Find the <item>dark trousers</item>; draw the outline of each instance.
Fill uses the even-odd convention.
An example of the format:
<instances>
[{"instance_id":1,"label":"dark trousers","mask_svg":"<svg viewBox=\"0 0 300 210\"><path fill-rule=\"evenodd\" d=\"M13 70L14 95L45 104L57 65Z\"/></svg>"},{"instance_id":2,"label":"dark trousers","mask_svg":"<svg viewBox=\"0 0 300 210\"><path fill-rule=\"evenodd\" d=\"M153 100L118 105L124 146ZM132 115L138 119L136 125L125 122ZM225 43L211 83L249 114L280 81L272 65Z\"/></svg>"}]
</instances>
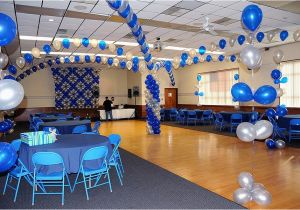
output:
<instances>
[{"instance_id":1,"label":"dark trousers","mask_svg":"<svg viewBox=\"0 0 300 210\"><path fill-rule=\"evenodd\" d=\"M110 119L113 120L112 111L113 110L109 111L105 111L106 117L106 119L107 121L110 115Z\"/></svg>"}]
</instances>

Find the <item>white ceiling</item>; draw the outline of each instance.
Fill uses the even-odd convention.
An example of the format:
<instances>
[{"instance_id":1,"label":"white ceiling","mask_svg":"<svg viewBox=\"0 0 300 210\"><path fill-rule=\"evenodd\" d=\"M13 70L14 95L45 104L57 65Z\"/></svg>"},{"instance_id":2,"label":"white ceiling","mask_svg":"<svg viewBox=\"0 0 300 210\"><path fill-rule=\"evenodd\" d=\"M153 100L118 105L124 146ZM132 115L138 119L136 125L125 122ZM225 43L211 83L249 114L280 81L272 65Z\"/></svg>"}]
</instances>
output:
<instances>
[{"instance_id":1,"label":"white ceiling","mask_svg":"<svg viewBox=\"0 0 300 210\"><path fill-rule=\"evenodd\" d=\"M64 10L98 14L110 16L116 14L107 4L104 0L39 0L29 1L23 0L0 1L0 12L7 14L17 21L19 35L50 37L58 36L57 29L66 30L65 36L72 38L80 38L87 37L102 40L132 42L136 41L133 39L129 39L125 37L130 31L127 25L122 23L105 21L64 17L49 16L30 14L15 12L15 5L23 5L47 8L62 9ZM204 21L205 16L209 17L211 22L219 20L225 17L233 19L233 23L226 25L222 25L214 24L216 29L227 30L232 33L247 34L241 27L240 19L243 8L252 3L244 0L229 1L211 0L202 0L198 1L194 0L133 0L129 3L139 18L148 19L200 27ZM143 30L147 32L146 37L149 43L153 43L158 35L166 46L172 46L190 48L197 48L201 45L209 46L211 42L218 42L222 37L203 33L184 31L179 28L173 29L143 25ZM299 29L300 21L300 15L275 8L259 5L264 14L263 21L260 30L264 32L278 28L288 30L290 33L289 39L284 42L292 42L292 32ZM20 50L25 51L29 51L35 46L42 48L46 42L42 41L24 40L20 40L20 49L10 56L14 57L19 56ZM70 51L83 53L87 52L92 53L104 53L111 54L110 52L97 49L81 47L79 48L72 46L68 49L61 50L69 53ZM164 57L171 58L181 53L181 51L169 50L164 50L159 53L155 53L155 57ZM130 51L140 56L139 47L129 46L124 46L125 52ZM257 45L261 47L270 46L280 43L277 35L273 43L267 43L266 37L263 44ZM225 52L238 52L242 47L237 44L232 49L228 43ZM175 13L170 15L167 10L175 6L179 10ZM165 42L173 38L173 42Z\"/></svg>"}]
</instances>

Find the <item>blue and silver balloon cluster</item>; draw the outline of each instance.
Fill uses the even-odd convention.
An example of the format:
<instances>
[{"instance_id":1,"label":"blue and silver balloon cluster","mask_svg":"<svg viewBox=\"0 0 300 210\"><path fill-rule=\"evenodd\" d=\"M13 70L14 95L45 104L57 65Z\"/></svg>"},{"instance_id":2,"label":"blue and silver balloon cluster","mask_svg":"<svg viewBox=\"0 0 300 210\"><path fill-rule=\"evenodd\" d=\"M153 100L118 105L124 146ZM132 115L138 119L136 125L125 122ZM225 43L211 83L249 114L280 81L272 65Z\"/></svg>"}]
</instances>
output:
<instances>
[{"instance_id":1,"label":"blue and silver balloon cluster","mask_svg":"<svg viewBox=\"0 0 300 210\"><path fill-rule=\"evenodd\" d=\"M12 120L8 119L4 119L6 120L0 122L0 133L12 133L14 131L13 128L15 125L15 124Z\"/></svg>"},{"instance_id":2,"label":"blue and silver balloon cluster","mask_svg":"<svg viewBox=\"0 0 300 210\"><path fill-rule=\"evenodd\" d=\"M156 75L154 75L154 76L150 74L146 76L145 84L147 89L145 91L146 102L147 122L147 130L149 134L160 134L160 99L159 95L160 93L159 84Z\"/></svg>"},{"instance_id":3,"label":"blue and silver balloon cluster","mask_svg":"<svg viewBox=\"0 0 300 210\"><path fill-rule=\"evenodd\" d=\"M141 26L139 23L137 15L134 12L130 6L129 2L125 0L106 0L106 1L113 10L117 11L119 15L127 21L127 23L131 30L133 35L136 39L139 45L140 45L141 51L143 53L145 62L147 63L147 67L150 71L151 70L153 69L154 65L152 61L152 55L150 52L149 46L147 42Z\"/></svg>"},{"instance_id":4,"label":"blue and silver balloon cluster","mask_svg":"<svg viewBox=\"0 0 300 210\"><path fill-rule=\"evenodd\" d=\"M272 79L274 80L274 84L285 83L289 82L287 77L282 77L282 74L279 68L280 64L282 61L284 57L284 53L279 49L278 49L274 52L273 57L274 62L278 65L277 69L272 70L271 75Z\"/></svg>"},{"instance_id":5,"label":"blue and silver balloon cluster","mask_svg":"<svg viewBox=\"0 0 300 210\"><path fill-rule=\"evenodd\" d=\"M279 140L275 140L268 138L270 139L266 139L265 142L265 144L268 149L281 149L285 148L286 144L284 140L278 139Z\"/></svg>"},{"instance_id":6,"label":"blue and silver balloon cluster","mask_svg":"<svg viewBox=\"0 0 300 210\"><path fill-rule=\"evenodd\" d=\"M288 111L285 105L281 104L283 105L278 105L276 108L276 110L272 108L268 108L265 112L265 114L268 116L266 117L271 117L273 118L278 117L282 117L286 115L287 115Z\"/></svg>"}]
</instances>

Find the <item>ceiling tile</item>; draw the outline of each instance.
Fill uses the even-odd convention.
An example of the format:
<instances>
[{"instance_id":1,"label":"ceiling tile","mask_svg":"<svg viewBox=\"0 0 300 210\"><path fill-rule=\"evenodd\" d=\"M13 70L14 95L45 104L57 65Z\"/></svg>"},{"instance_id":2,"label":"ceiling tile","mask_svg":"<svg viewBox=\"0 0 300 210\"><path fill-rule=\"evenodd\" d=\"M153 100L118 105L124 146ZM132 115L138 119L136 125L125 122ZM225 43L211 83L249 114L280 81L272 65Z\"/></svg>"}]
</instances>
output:
<instances>
[{"instance_id":1,"label":"ceiling tile","mask_svg":"<svg viewBox=\"0 0 300 210\"><path fill-rule=\"evenodd\" d=\"M171 23L184 24L191 22L191 19L189 18L179 17L171 21Z\"/></svg>"},{"instance_id":2,"label":"ceiling tile","mask_svg":"<svg viewBox=\"0 0 300 210\"><path fill-rule=\"evenodd\" d=\"M147 19L151 19L160 14L156 12L150 12L142 10L143 11L138 12L137 14L138 18Z\"/></svg>"},{"instance_id":3,"label":"ceiling tile","mask_svg":"<svg viewBox=\"0 0 300 210\"><path fill-rule=\"evenodd\" d=\"M46 8L51 8L62 9L66 9L68 7L70 0L66 0L60 1L62 0L53 0L49 1L43 1L43 7Z\"/></svg>"},{"instance_id":4,"label":"ceiling tile","mask_svg":"<svg viewBox=\"0 0 300 210\"><path fill-rule=\"evenodd\" d=\"M206 4L194 10L195 11L199 12L203 14L209 14L213 13L218 10L222 9L224 7L220 7L216 5L208 4Z\"/></svg>"},{"instance_id":5,"label":"ceiling tile","mask_svg":"<svg viewBox=\"0 0 300 210\"><path fill-rule=\"evenodd\" d=\"M75 2L72 1L68 9L68 10L80 12L84 12L88 13L93 9L94 5L90 4Z\"/></svg>"},{"instance_id":6,"label":"ceiling tile","mask_svg":"<svg viewBox=\"0 0 300 210\"><path fill-rule=\"evenodd\" d=\"M238 11L227 8L223 8L223 9L218 10L214 12L214 15L216 15L224 17L231 16L238 13L239 14L241 13L239 12Z\"/></svg>"},{"instance_id":7,"label":"ceiling tile","mask_svg":"<svg viewBox=\"0 0 300 210\"><path fill-rule=\"evenodd\" d=\"M172 6L168 5L165 5L153 3L150 4L141 11L146 11L151 12L160 13L169 8L170 7Z\"/></svg>"},{"instance_id":8,"label":"ceiling tile","mask_svg":"<svg viewBox=\"0 0 300 210\"><path fill-rule=\"evenodd\" d=\"M208 3L211 4L212 4L223 7L226 7L230 5L235 4L239 2L239 0L231 1L225 0L227 1L213 0Z\"/></svg>"},{"instance_id":9,"label":"ceiling tile","mask_svg":"<svg viewBox=\"0 0 300 210\"><path fill-rule=\"evenodd\" d=\"M108 5L106 1L99 1L95 7L93 8L92 13L106 15L110 15L114 12Z\"/></svg>"},{"instance_id":10,"label":"ceiling tile","mask_svg":"<svg viewBox=\"0 0 300 210\"><path fill-rule=\"evenodd\" d=\"M175 6L178 7L189 10L193 10L205 4L206 3L198 1L192 0L188 0L190 1L182 1L176 4Z\"/></svg>"},{"instance_id":11,"label":"ceiling tile","mask_svg":"<svg viewBox=\"0 0 300 210\"><path fill-rule=\"evenodd\" d=\"M166 14L161 14L152 19L155 20L166 22L169 22L176 18L175 16L165 15Z\"/></svg>"},{"instance_id":12,"label":"ceiling tile","mask_svg":"<svg viewBox=\"0 0 300 210\"><path fill-rule=\"evenodd\" d=\"M22 0L15 0L15 3L21 5L33 6L40 7L42 3L42 0L27 1L27 0L26 1Z\"/></svg>"}]
</instances>

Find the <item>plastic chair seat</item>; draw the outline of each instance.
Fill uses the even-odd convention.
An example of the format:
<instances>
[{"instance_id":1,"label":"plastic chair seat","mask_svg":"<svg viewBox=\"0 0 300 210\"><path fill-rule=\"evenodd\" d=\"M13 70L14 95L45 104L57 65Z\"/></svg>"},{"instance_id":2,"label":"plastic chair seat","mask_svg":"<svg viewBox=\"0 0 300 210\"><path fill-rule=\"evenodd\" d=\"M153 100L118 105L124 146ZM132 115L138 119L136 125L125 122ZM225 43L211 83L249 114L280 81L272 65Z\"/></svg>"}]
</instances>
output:
<instances>
[{"instance_id":1,"label":"plastic chair seat","mask_svg":"<svg viewBox=\"0 0 300 210\"><path fill-rule=\"evenodd\" d=\"M290 132L295 133L300 133L300 130L290 130Z\"/></svg>"},{"instance_id":2,"label":"plastic chair seat","mask_svg":"<svg viewBox=\"0 0 300 210\"><path fill-rule=\"evenodd\" d=\"M55 172L47 174L42 173L38 173L36 176L36 180L62 180L63 178L63 173L62 171L60 172Z\"/></svg>"},{"instance_id":3,"label":"plastic chair seat","mask_svg":"<svg viewBox=\"0 0 300 210\"><path fill-rule=\"evenodd\" d=\"M99 169L95 169L85 168L83 170L84 174L87 176L94 174L96 174L106 172L106 166L104 165L103 167ZM82 172L83 171L79 172L82 173Z\"/></svg>"},{"instance_id":4,"label":"plastic chair seat","mask_svg":"<svg viewBox=\"0 0 300 210\"><path fill-rule=\"evenodd\" d=\"M11 171L10 172L11 176L12 174L13 176L18 178L23 176L31 174L27 171L28 172L24 171L22 173L22 167L18 166L16 167Z\"/></svg>"}]
</instances>

